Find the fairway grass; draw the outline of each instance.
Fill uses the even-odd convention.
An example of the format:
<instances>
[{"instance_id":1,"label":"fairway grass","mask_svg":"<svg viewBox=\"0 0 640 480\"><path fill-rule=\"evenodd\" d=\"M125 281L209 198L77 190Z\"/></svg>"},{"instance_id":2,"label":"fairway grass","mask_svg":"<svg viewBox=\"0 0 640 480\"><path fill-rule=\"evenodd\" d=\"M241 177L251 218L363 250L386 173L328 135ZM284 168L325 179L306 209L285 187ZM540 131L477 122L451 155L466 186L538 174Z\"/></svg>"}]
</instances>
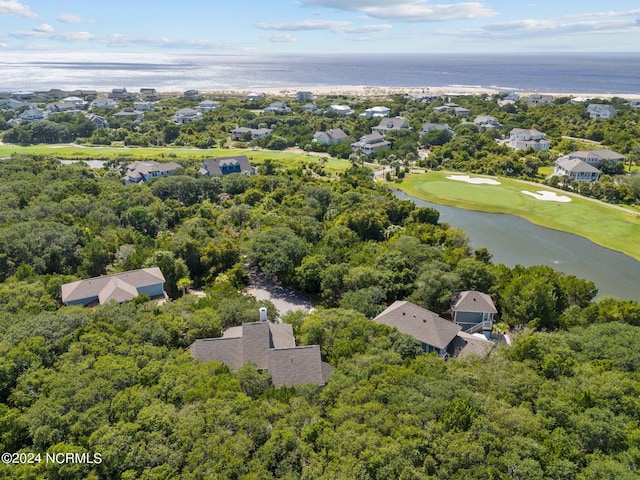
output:
<instances>
[{"instance_id":1,"label":"fairway grass","mask_svg":"<svg viewBox=\"0 0 640 480\"><path fill-rule=\"evenodd\" d=\"M545 186L502 177L498 178L500 185L477 185L449 180L445 177L451 173L434 172L422 174L413 174L404 179L397 187L406 193L420 199L440 204L454 206L470 210L516 215L542 226L582 236L601 246L618 251L640 260L640 214L628 212L614 206L600 203L571 193ZM534 192L541 190L553 191L571 197L571 202L567 203L543 201L522 193L523 190Z\"/></svg>"},{"instance_id":2,"label":"fairway grass","mask_svg":"<svg viewBox=\"0 0 640 480\"><path fill-rule=\"evenodd\" d=\"M246 155L252 164L259 165L268 159L272 160L277 166L282 168L300 166L310 163L319 163L323 162L326 170L331 173L342 172L351 166L351 161L320 157L315 155L283 151L244 149L228 149L224 148L204 149L169 147L89 147L73 145L43 145L23 146L3 144L0 147L0 157L9 157L13 154L54 156L61 159L74 160L103 160L126 159L137 160L162 159L171 160L175 159L198 160L239 155Z\"/></svg>"}]
</instances>

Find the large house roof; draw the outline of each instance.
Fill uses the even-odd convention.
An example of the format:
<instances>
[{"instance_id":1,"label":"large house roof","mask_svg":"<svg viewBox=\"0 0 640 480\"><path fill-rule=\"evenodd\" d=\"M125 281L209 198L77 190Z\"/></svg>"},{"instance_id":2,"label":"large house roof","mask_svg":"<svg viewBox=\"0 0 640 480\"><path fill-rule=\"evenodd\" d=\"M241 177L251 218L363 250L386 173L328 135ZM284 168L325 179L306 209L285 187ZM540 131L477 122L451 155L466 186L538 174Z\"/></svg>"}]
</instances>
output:
<instances>
[{"instance_id":1,"label":"large house roof","mask_svg":"<svg viewBox=\"0 0 640 480\"><path fill-rule=\"evenodd\" d=\"M601 173L598 169L578 158L560 158L554 163L557 165L567 171L567 172L576 173L580 172L585 173Z\"/></svg>"},{"instance_id":2,"label":"large house roof","mask_svg":"<svg viewBox=\"0 0 640 480\"><path fill-rule=\"evenodd\" d=\"M487 294L477 291L462 291L454 296L452 304L452 310L462 312L467 312L490 313L496 314L497 310L491 297Z\"/></svg>"},{"instance_id":3,"label":"large house roof","mask_svg":"<svg viewBox=\"0 0 640 480\"><path fill-rule=\"evenodd\" d=\"M138 293L137 289L142 287L164 283L165 279L161 271L158 267L151 267L142 269L134 270L100 277L96 277L65 284L61 285L61 298L63 303L72 302L93 297L97 297L101 304L105 303L110 300L115 300L119 302L126 301L136 297Z\"/></svg>"},{"instance_id":4,"label":"large house roof","mask_svg":"<svg viewBox=\"0 0 640 480\"><path fill-rule=\"evenodd\" d=\"M145 176L149 175L155 172L160 173L164 173L171 172L182 167L179 163L171 162L161 163L153 161L137 161L127 166L127 172L125 177L131 181L136 182L143 180Z\"/></svg>"},{"instance_id":5,"label":"large house roof","mask_svg":"<svg viewBox=\"0 0 640 480\"><path fill-rule=\"evenodd\" d=\"M227 329L220 338L197 339L190 347L191 354L201 361L219 361L236 371L248 362L253 362L258 369L267 370L271 373L273 385L277 387L311 383L324 385L334 368L321 361L320 349L318 345L296 347L291 324L277 324L269 322L254 322Z\"/></svg>"},{"instance_id":6,"label":"large house roof","mask_svg":"<svg viewBox=\"0 0 640 480\"><path fill-rule=\"evenodd\" d=\"M589 150L575 151L570 153L565 156L568 158L590 159L613 160L623 160L627 157L616 152L606 149L597 149L593 150Z\"/></svg>"},{"instance_id":7,"label":"large house roof","mask_svg":"<svg viewBox=\"0 0 640 480\"><path fill-rule=\"evenodd\" d=\"M401 332L412 336L422 343L441 349L446 348L453 340L461 329L461 327L451 322L440 317L435 313L410 302L404 301L396 301L373 320L377 322L396 328Z\"/></svg>"},{"instance_id":8,"label":"large house roof","mask_svg":"<svg viewBox=\"0 0 640 480\"><path fill-rule=\"evenodd\" d=\"M239 166L242 173L253 174L253 169L247 157L243 155L235 156L205 159L203 163L203 167L200 172L205 175L218 176L223 176L223 167L228 166Z\"/></svg>"}]
</instances>

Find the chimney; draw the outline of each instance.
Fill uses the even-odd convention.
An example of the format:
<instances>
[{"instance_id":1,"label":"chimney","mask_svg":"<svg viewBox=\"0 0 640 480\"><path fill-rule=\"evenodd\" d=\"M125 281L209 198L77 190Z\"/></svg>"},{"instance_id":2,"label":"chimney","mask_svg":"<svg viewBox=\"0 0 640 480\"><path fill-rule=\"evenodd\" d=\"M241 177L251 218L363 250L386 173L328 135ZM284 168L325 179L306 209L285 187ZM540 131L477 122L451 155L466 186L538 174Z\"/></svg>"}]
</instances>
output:
<instances>
[{"instance_id":1,"label":"chimney","mask_svg":"<svg viewBox=\"0 0 640 480\"><path fill-rule=\"evenodd\" d=\"M267 314L267 308L265 307L260 307L259 312L259 313L260 322L266 322L268 321Z\"/></svg>"}]
</instances>

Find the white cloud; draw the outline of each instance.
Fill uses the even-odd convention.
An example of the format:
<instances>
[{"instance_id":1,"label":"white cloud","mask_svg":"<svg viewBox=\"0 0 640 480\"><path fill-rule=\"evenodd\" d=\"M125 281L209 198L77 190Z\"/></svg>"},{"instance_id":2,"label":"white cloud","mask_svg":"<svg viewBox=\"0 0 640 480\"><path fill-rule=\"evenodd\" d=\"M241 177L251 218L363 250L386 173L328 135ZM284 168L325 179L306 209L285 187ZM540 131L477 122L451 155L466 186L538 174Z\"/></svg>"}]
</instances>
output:
<instances>
[{"instance_id":1,"label":"white cloud","mask_svg":"<svg viewBox=\"0 0 640 480\"><path fill-rule=\"evenodd\" d=\"M206 49L215 48L213 49L229 48L229 45L223 43L218 41L210 40L186 39L172 39L165 37L141 37L118 34L112 34L106 37L102 37L98 39L101 43L105 43L108 47L127 47L148 46L170 48L199 48Z\"/></svg>"},{"instance_id":2,"label":"white cloud","mask_svg":"<svg viewBox=\"0 0 640 480\"><path fill-rule=\"evenodd\" d=\"M61 13L61 14L57 16L57 20L63 23L71 24L84 23L93 23L93 22L86 20L80 16L74 14L68 13Z\"/></svg>"},{"instance_id":3,"label":"white cloud","mask_svg":"<svg viewBox=\"0 0 640 480\"><path fill-rule=\"evenodd\" d=\"M294 43L298 41L299 40L295 37L287 33L287 34L266 35L261 37L262 38L271 42L278 43Z\"/></svg>"},{"instance_id":4,"label":"white cloud","mask_svg":"<svg viewBox=\"0 0 640 480\"><path fill-rule=\"evenodd\" d=\"M600 12L590 13L576 14L566 15L566 18L583 18L606 17L614 17L635 16L640 15L640 9L634 9L636 10L622 11L616 11Z\"/></svg>"},{"instance_id":5,"label":"white cloud","mask_svg":"<svg viewBox=\"0 0 640 480\"><path fill-rule=\"evenodd\" d=\"M408 23L427 23L466 19L483 18L498 15L498 12L481 2L463 2L451 4L432 4L425 0L303 0L304 4L310 6L317 6L364 13L369 17Z\"/></svg>"},{"instance_id":6,"label":"white cloud","mask_svg":"<svg viewBox=\"0 0 640 480\"><path fill-rule=\"evenodd\" d=\"M31 11L29 7L20 3L16 0L8 0L6 1L0 0L0 16L12 16L10 15L20 16L28 18L37 18L37 14Z\"/></svg>"},{"instance_id":7,"label":"white cloud","mask_svg":"<svg viewBox=\"0 0 640 480\"><path fill-rule=\"evenodd\" d=\"M52 26L46 23L39 26L33 28L34 31L39 32L48 33L52 33L54 30Z\"/></svg>"},{"instance_id":8,"label":"white cloud","mask_svg":"<svg viewBox=\"0 0 640 480\"><path fill-rule=\"evenodd\" d=\"M352 22L346 21L316 20L304 20L304 21L284 23L260 23L256 25L259 28L267 30L292 31L321 30L330 31L336 33L363 33L383 31L393 27L387 24L377 25L353 25Z\"/></svg>"}]
</instances>

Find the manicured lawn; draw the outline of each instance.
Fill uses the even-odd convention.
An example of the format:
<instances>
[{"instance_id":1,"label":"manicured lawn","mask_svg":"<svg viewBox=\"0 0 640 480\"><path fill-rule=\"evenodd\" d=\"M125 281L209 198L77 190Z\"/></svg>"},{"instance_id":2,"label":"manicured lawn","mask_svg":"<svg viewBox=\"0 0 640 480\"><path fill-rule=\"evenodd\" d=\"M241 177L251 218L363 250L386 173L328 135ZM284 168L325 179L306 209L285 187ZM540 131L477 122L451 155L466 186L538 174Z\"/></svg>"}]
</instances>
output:
<instances>
[{"instance_id":1,"label":"manicured lawn","mask_svg":"<svg viewBox=\"0 0 640 480\"><path fill-rule=\"evenodd\" d=\"M517 215L539 225L583 236L600 245L626 254L640 260L640 214L626 212L609 205L604 205L576 195L548 187L500 177L493 177L501 185L475 185L447 179L447 173L438 172L408 176L402 183L396 185L405 192L418 198L437 203L473 210ZM540 190L555 191L560 195L568 195L573 200L567 204L551 201L542 201L522 193L523 190L534 192Z\"/></svg>"},{"instance_id":2,"label":"manicured lawn","mask_svg":"<svg viewBox=\"0 0 640 480\"><path fill-rule=\"evenodd\" d=\"M271 159L277 166L282 167L324 162L327 171L333 173L345 171L351 165L350 161L331 158L322 159L317 156L291 152L285 152L266 150L240 149L225 149L221 148L209 149L145 147L85 147L69 145L36 145L32 146L0 145L0 157L8 157L13 154L36 155L49 155L64 159L80 159L107 160L119 158L144 159L187 159L200 160L206 158L240 155L246 155L252 164L259 165L267 159Z\"/></svg>"}]
</instances>

